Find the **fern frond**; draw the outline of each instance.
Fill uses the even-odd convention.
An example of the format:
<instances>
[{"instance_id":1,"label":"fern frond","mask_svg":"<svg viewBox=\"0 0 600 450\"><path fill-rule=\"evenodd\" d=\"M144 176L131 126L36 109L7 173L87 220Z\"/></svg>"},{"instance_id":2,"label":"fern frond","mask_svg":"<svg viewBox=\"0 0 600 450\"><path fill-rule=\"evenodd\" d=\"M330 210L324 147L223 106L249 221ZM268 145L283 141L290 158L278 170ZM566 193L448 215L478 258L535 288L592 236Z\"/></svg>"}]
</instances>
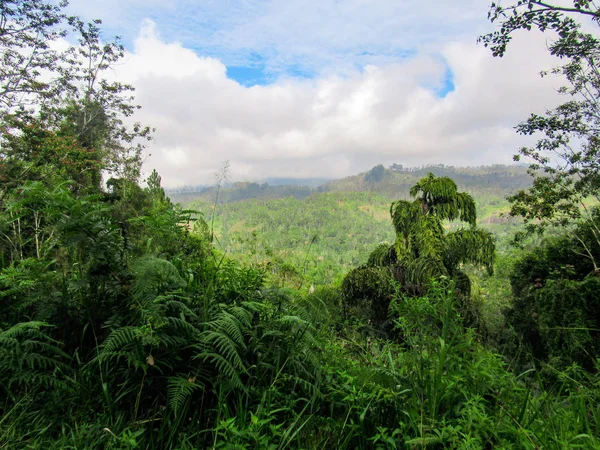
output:
<instances>
[{"instance_id":1,"label":"fern frond","mask_svg":"<svg viewBox=\"0 0 600 450\"><path fill-rule=\"evenodd\" d=\"M455 182L449 177L435 177L433 173L428 173L427 176L418 181L410 190L410 195L413 197L419 197L429 204L434 204L437 199L450 199L457 195L457 187Z\"/></svg>"},{"instance_id":2,"label":"fern frond","mask_svg":"<svg viewBox=\"0 0 600 450\"><path fill-rule=\"evenodd\" d=\"M412 224L416 223L423 214L421 206L416 202L411 202L403 200L393 202L390 208L390 213L393 225L396 231L397 235L401 236L406 240L411 233Z\"/></svg>"},{"instance_id":3,"label":"fern frond","mask_svg":"<svg viewBox=\"0 0 600 450\"><path fill-rule=\"evenodd\" d=\"M448 234L445 239L445 247L444 255L447 266L453 270L461 263L467 263L485 266L491 275L495 258L495 238L490 232L477 228L464 228Z\"/></svg>"},{"instance_id":4,"label":"fern frond","mask_svg":"<svg viewBox=\"0 0 600 450\"><path fill-rule=\"evenodd\" d=\"M138 327L130 326L125 326L111 332L104 342L100 354L101 356L116 352L124 348L135 344L139 344L141 336L141 332Z\"/></svg>"},{"instance_id":5,"label":"fern frond","mask_svg":"<svg viewBox=\"0 0 600 450\"><path fill-rule=\"evenodd\" d=\"M247 328L251 326L252 319L253 315L253 311L246 309L246 301L243 306L234 306L227 308L227 314L236 319L240 325L241 328Z\"/></svg>"},{"instance_id":6,"label":"fern frond","mask_svg":"<svg viewBox=\"0 0 600 450\"><path fill-rule=\"evenodd\" d=\"M177 376L168 378L168 399L169 405L175 413L179 412L193 393L204 388L204 384L196 378Z\"/></svg>"},{"instance_id":7,"label":"fern frond","mask_svg":"<svg viewBox=\"0 0 600 450\"><path fill-rule=\"evenodd\" d=\"M34 384L40 386L53 386L57 388L66 384L65 379L58 377L58 373L67 373L70 369L66 363L68 356L60 347L60 343L52 339L42 331L49 324L33 321L17 324L6 330L0 330L0 385L4 385L8 389L15 384Z\"/></svg>"},{"instance_id":8,"label":"fern frond","mask_svg":"<svg viewBox=\"0 0 600 450\"><path fill-rule=\"evenodd\" d=\"M174 265L170 262L163 259L150 256L146 256L138 259L133 265L132 271L135 277L135 284L132 291L135 299L142 303L152 300L161 290L168 289L174 289L185 286L185 282Z\"/></svg>"},{"instance_id":9,"label":"fern frond","mask_svg":"<svg viewBox=\"0 0 600 450\"><path fill-rule=\"evenodd\" d=\"M245 367L240 368L236 367L226 358L217 353L209 352L202 352L194 356L194 359L199 359L205 362L211 363L216 369L219 374L223 376L236 388L244 389L244 386L239 375L246 372Z\"/></svg>"},{"instance_id":10,"label":"fern frond","mask_svg":"<svg viewBox=\"0 0 600 450\"><path fill-rule=\"evenodd\" d=\"M406 273L406 279L409 284L423 286L428 284L431 279L438 278L443 275L447 276L448 274L447 270L443 263L440 259L429 257L420 257L410 263L407 268Z\"/></svg>"},{"instance_id":11,"label":"fern frond","mask_svg":"<svg viewBox=\"0 0 600 450\"><path fill-rule=\"evenodd\" d=\"M208 331L202 334L202 344L212 350L227 358L232 366L242 369L244 368L244 364L238 352L238 345L227 335L221 332L212 331Z\"/></svg>"},{"instance_id":12,"label":"fern frond","mask_svg":"<svg viewBox=\"0 0 600 450\"><path fill-rule=\"evenodd\" d=\"M390 266L397 263L397 254L395 246L387 244L382 243L370 254L368 259L367 266L373 267L384 266Z\"/></svg>"},{"instance_id":13,"label":"fern frond","mask_svg":"<svg viewBox=\"0 0 600 450\"><path fill-rule=\"evenodd\" d=\"M424 215L419 221L412 225L411 230L411 235L409 236L411 253L416 257L435 258L441 258L444 247L444 232L442 224L435 216L429 215Z\"/></svg>"},{"instance_id":14,"label":"fern frond","mask_svg":"<svg viewBox=\"0 0 600 450\"><path fill-rule=\"evenodd\" d=\"M171 317L167 317L166 320L172 330L183 335L192 336L199 335L199 330L192 324L182 318Z\"/></svg>"}]
</instances>

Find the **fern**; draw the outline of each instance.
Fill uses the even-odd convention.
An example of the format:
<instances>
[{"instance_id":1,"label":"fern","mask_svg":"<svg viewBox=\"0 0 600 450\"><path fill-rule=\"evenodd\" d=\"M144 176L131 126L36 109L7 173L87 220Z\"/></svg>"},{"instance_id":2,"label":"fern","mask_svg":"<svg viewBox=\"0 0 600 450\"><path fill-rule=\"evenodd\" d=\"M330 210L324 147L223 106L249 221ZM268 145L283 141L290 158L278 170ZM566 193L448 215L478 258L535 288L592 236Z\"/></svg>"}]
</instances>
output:
<instances>
[{"instance_id":1,"label":"fern","mask_svg":"<svg viewBox=\"0 0 600 450\"><path fill-rule=\"evenodd\" d=\"M132 290L135 299L144 304L149 300L151 300L158 294L165 290L171 290L182 287L186 284L181 277L176 267L170 262L161 258L151 257L141 257L133 265L132 272L135 277L135 284Z\"/></svg>"},{"instance_id":2,"label":"fern","mask_svg":"<svg viewBox=\"0 0 600 450\"><path fill-rule=\"evenodd\" d=\"M205 385L195 377L188 377L177 376L168 378L168 399L169 405L175 413L178 413L183 407L193 393L199 390L204 389Z\"/></svg>"},{"instance_id":3,"label":"fern","mask_svg":"<svg viewBox=\"0 0 600 450\"><path fill-rule=\"evenodd\" d=\"M444 256L448 266L454 268L458 267L459 263L468 263L475 264L486 267L490 276L493 272L493 266L495 258L495 238L490 232L476 228L464 229L464 228L448 234L445 238L445 249Z\"/></svg>"},{"instance_id":4,"label":"fern","mask_svg":"<svg viewBox=\"0 0 600 450\"><path fill-rule=\"evenodd\" d=\"M31 322L19 323L4 331L0 330L0 384L9 389L16 384L21 384L44 387L53 387L57 388L65 385L65 380L55 376L60 372L66 373L69 369L68 365L64 362L68 360L68 355L63 352L58 342L52 339L41 330L50 326L46 323L33 321Z\"/></svg>"},{"instance_id":5,"label":"fern","mask_svg":"<svg viewBox=\"0 0 600 450\"><path fill-rule=\"evenodd\" d=\"M247 371L238 355L233 351L229 354L229 358L220 354L213 350L210 351L200 351L194 357L194 359L198 359L213 364L218 374L225 377L235 388L244 389L244 386L239 375ZM201 347L196 347L199 351ZM232 358L231 355L235 355Z\"/></svg>"},{"instance_id":6,"label":"fern","mask_svg":"<svg viewBox=\"0 0 600 450\"><path fill-rule=\"evenodd\" d=\"M390 266L396 264L398 259L396 250L394 246L395 245L391 245L382 243L370 254L368 260L367 265L371 267L386 266Z\"/></svg>"},{"instance_id":7,"label":"fern","mask_svg":"<svg viewBox=\"0 0 600 450\"><path fill-rule=\"evenodd\" d=\"M112 331L103 344L101 355L105 355L112 354L130 346L137 345L140 343L141 333L140 328L133 326L126 326Z\"/></svg>"}]
</instances>

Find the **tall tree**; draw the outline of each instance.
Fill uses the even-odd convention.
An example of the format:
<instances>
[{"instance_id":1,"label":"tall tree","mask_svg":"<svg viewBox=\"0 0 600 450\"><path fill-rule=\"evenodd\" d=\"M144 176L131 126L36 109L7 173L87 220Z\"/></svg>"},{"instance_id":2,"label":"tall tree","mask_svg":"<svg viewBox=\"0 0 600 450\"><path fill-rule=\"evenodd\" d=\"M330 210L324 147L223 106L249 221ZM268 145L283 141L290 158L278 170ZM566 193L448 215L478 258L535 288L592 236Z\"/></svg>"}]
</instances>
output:
<instances>
[{"instance_id":1,"label":"tall tree","mask_svg":"<svg viewBox=\"0 0 600 450\"><path fill-rule=\"evenodd\" d=\"M381 244L370 256L367 265L351 271L346 277L342 285L343 295L348 303L357 304L365 301L370 302L372 321L382 323L387 317L387 311L393 287L392 280L398 282L406 293L420 295L426 290L431 280L444 276L453 279L465 299L470 296L470 282L468 276L461 270L462 264L473 264L483 266L492 272L495 255L495 239L490 233L476 227L476 208L473 198L467 193L459 192L453 180L447 177L436 177L430 173L411 188L410 193L414 201L399 200L391 204L390 213L396 233L395 242L391 245ZM469 225L452 232L445 232L444 221L460 221Z\"/></svg>"},{"instance_id":2,"label":"tall tree","mask_svg":"<svg viewBox=\"0 0 600 450\"><path fill-rule=\"evenodd\" d=\"M468 193L459 192L453 180L447 177L436 177L431 173L411 188L410 195L415 198L412 202L403 200L392 203L390 211L396 234L394 249L399 264L406 268L408 279L415 284L425 284L430 277L445 275L455 278L460 272L460 264L469 263L485 266L491 273L493 267L495 246L493 235L476 227L476 208L474 200ZM463 221L470 226L449 233L444 232L443 221Z\"/></svg>"},{"instance_id":3,"label":"tall tree","mask_svg":"<svg viewBox=\"0 0 600 450\"><path fill-rule=\"evenodd\" d=\"M18 170L13 170L14 178L19 179L40 161L27 159L31 152L23 152L18 140L31 129L39 129L54 133L61 138L74 138L78 147L85 150L88 166L81 168L87 173L96 189L100 188L102 173L131 180L138 180L142 159L141 154L145 141L151 138L151 128L132 121L131 117L139 107L133 101L133 87L117 81L111 81L108 72L124 55L124 48L117 37L114 41L103 41L99 19L87 24L76 17L69 17L64 12L67 2L55 2L40 0L9 0L0 2L0 124L2 133L0 140L0 166L23 166ZM53 43L66 35L78 37L77 44L62 52L55 51Z\"/></svg>"},{"instance_id":4,"label":"tall tree","mask_svg":"<svg viewBox=\"0 0 600 450\"><path fill-rule=\"evenodd\" d=\"M70 70L64 74L65 81L69 86L67 99L49 106L47 113L56 120L61 130L73 135L83 147L97 152L97 158L103 162L103 169L115 176L137 180L139 175L143 142L151 139L152 129L137 122L130 124L132 115L141 107L134 103L133 86L116 81L110 81L106 75L124 56L125 50L118 37L111 41L103 41L99 20L88 23L72 18L72 23L79 36L78 45L71 49Z\"/></svg>"},{"instance_id":5,"label":"tall tree","mask_svg":"<svg viewBox=\"0 0 600 450\"><path fill-rule=\"evenodd\" d=\"M570 98L566 103L543 114L533 114L524 122L517 126L517 131L523 135L543 135L534 146L521 148L515 160L525 157L531 161L530 172L534 177L533 186L510 197L512 215L524 217L529 232L541 232L549 226L562 226L582 217L587 217L584 199L592 196L600 200L600 142L598 138L600 129L600 40L592 33L582 31L581 22L587 18L597 23L600 18L600 11L592 1L574 0L571 5L557 4L528 0L520 0L508 7L492 3L489 15L491 21L500 25L497 30L479 38L492 51L493 55L500 57L504 55L515 31L536 28L543 32L550 30L555 33L556 38L549 47L550 53L564 61L563 65L544 71L542 75L552 73L562 75L567 84L558 91Z\"/></svg>"},{"instance_id":6,"label":"tall tree","mask_svg":"<svg viewBox=\"0 0 600 450\"><path fill-rule=\"evenodd\" d=\"M42 98L55 95L61 88L61 65L64 55L52 48L52 44L67 34L66 23L70 20L63 11L67 1L54 2L43 0L1 0L0 6L0 103L2 112L12 111L17 107ZM46 77L40 77L43 71Z\"/></svg>"}]
</instances>

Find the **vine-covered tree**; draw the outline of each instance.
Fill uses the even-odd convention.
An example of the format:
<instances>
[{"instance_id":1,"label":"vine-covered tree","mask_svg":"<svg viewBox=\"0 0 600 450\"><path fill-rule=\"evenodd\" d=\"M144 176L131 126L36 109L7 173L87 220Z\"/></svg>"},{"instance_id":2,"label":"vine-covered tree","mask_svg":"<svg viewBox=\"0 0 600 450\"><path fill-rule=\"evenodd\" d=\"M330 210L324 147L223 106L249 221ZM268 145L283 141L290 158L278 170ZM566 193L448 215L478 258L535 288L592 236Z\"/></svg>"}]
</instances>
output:
<instances>
[{"instance_id":1,"label":"vine-covered tree","mask_svg":"<svg viewBox=\"0 0 600 450\"><path fill-rule=\"evenodd\" d=\"M510 277L513 295L513 301L506 315L507 324L518 333L523 343L528 346L537 360L550 361L553 367L567 367L575 363L588 370L594 370L600 350L600 281L598 268L595 262L600 258L600 245L597 238L597 231L600 224L600 211L595 209L590 220L581 223L573 229L547 240L540 246L522 255L516 261Z\"/></svg>"},{"instance_id":2,"label":"vine-covered tree","mask_svg":"<svg viewBox=\"0 0 600 450\"><path fill-rule=\"evenodd\" d=\"M414 201L399 200L391 204L390 213L396 234L395 242L391 245L381 244L370 256L367 265L355 269L348 274L342 284L343 295L349 306L366 302L372 313L371 320L380 324L386 320L390 297L393 292L393 280L399 283L406 293L415 295L422 294L427 288L431 280L444 276L454 280L463 298L468 298L470 291L469 277L461 270L462 264L473 264L484 267L492 273L495 254L495 240L491 233L476 227L476 209L474 199L467 193L459 192L453 180L447 177L436 177L430 173L409 190ZM444 221L461 221L468 225L451 232L445 232Z\"/></svg>"}]
</instances>

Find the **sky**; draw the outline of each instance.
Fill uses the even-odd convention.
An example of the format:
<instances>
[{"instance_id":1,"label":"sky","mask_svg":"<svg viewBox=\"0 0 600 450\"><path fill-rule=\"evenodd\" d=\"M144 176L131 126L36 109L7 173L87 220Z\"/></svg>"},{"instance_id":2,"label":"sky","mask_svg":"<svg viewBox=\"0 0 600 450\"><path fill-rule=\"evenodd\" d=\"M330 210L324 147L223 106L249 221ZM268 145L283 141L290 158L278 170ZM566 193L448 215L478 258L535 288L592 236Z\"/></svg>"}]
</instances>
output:
<instances>
[{"instance_id":1,"label":"sky","mask_svg":"<svg viewBox=\"0 0 600 450\"><path fill-rule=\"evenodd\" d=\"M105 0L98 2L71 0L70 10L86 19L101 18L105 37L120 36L127 50L124 60L114 68L114 76L136 87L136 100L142 107L135 119L158 129L145 155L144 173L157 168L166 187L214 184L214 174L229 160L230 181L258 181L270 178L338 178L366 171L377 164L415 166L430 164L471 165L511 163L513 154L532 140L517 135L513 127L533 113L542 113L562 101L556 91L561 81L551 77L540 78L540 71L556 64L547 51L549 36L534 32L517 34L505 58L493 58L490 51L477 42L477 37L495 29L487 19L487 0L395 0Z\"/></svg>"}]
</instances>

